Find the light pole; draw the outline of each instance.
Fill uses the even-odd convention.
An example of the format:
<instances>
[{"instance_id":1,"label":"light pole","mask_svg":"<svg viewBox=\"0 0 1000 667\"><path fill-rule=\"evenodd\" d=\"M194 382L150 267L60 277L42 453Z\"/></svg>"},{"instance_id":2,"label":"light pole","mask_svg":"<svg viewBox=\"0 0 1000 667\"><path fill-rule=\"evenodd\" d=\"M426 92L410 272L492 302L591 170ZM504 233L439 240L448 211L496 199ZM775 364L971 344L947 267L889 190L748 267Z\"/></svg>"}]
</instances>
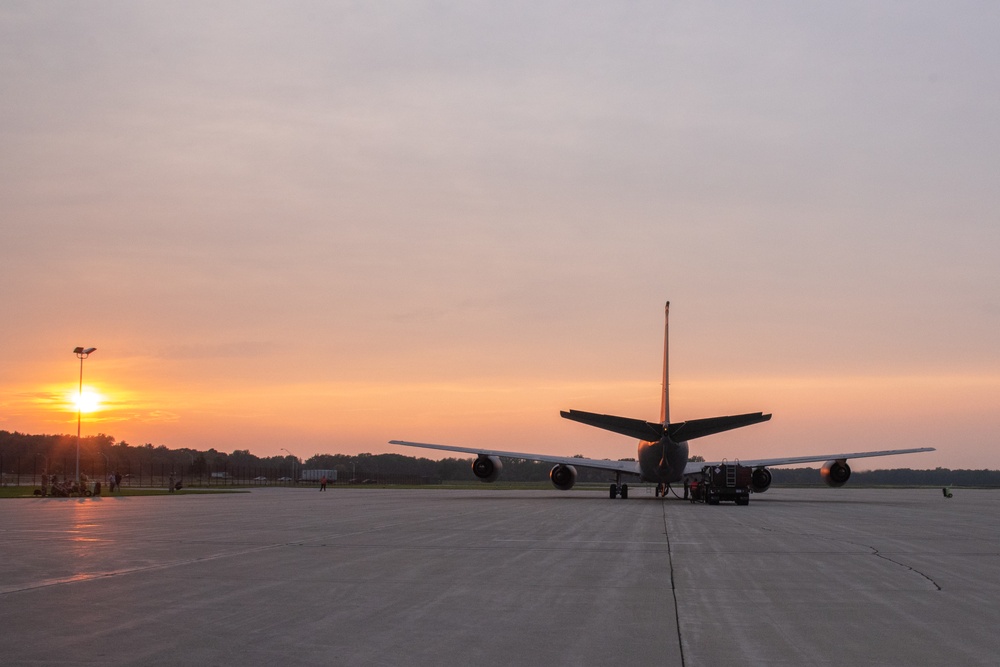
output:
<instances>
[{"instance_id":1,"label":"light pole","mask_svg":"<svg viewBox=\"0 0 1000 667\"><path fill-rule=\"evenodd\" d=\"M292 478L293 484L296 483L295 470L295 465L297 462L297 458L290 451L285 448L281 448L282 451L286 451L293 459L292 468Z\"/></svg>"},{"instance_id":2,"label":"light pole","mask_svg":"<svg viewBox=\"0 0 1000 667\"><path fill-rule=\"evenodd\" d=\"M78 486L80 482L80 467L79 463L80 459L81 428L82 416L82 391L83 369L83 360L85 359L97 349L93 347L87 348L77 347L73 351L80 360L79 389L77 401L78 409L78 428L77 441L76 464L76 481Z\"/></svg>"}]
</instances>

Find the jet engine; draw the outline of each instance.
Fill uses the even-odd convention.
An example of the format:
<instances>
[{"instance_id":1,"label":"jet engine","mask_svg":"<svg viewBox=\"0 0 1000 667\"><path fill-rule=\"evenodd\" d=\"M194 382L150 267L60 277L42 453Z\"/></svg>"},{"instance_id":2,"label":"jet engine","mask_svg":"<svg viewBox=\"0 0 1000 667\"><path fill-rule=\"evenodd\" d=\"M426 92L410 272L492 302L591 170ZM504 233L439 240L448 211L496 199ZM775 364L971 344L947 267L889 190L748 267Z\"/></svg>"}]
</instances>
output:
<instances>
[{"instance_id":1,"label":"jet engine","mask_svg":"<svg viewBox=\"0 0 1000 667\"><path fill-rule=\"evenodd\" d=\"M474 475L482 481L488 483L495 482L499 477L502 470L502 463L499 457L495 456L483 456L481 455L474 460L472 464L472 468Z\"/></svg>"},{"instance_id":2,"label":"jet engine","mask_svg":"<svg viewBox=\"0 0 1000 667\"><path fill-rule=\"evenodd\" d=\"M851 471L845 459L826 461L820 470L822 478L827 485L831 487L839 487L844 485L850 477Z\"/></svg>"},{"instance_id":3,"label":"jet engine","mask_svg":"<svg viewBox=\"0 0 1000 667\"><path fill-rule=\"evenodd\" d=\"M753 470L751 477L751 490L755 493L762 493L769 489L772 481L772 475L769 470L763 467L758 467Z\"/></svg>"},{"instance_id":4,"label":"jet engine","mask_svg":"<svg viewBox=\"0 0 1000 667\"><path fill-rule=\"evenodd\" d=\"M577 479L577 470L573 465L557 464L550 471L549 476L551 481L556 488L560 490L568 490L573 487Z\"/></svg>"}]
</instances>

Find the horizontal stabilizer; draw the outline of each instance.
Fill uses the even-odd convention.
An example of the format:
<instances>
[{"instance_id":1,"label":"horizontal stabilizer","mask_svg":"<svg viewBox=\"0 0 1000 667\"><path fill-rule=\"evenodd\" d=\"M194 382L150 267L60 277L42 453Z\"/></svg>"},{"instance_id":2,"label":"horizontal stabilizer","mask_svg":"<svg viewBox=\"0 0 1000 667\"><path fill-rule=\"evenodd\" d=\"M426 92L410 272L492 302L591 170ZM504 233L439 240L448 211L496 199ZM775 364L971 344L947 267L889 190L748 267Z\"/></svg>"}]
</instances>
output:
<instances>
[{"instance_id":1,"label":"horizontal stabilizer","mask_svg":"<svg viewBox=\"0 0 1000 667\"><path fill-rule=\"evenodd\" d=\"M663 425L658 423L610 415L599 414L574 410L560 412L561 417L645 441L657 442L663 437ZM682 442L770 420L771 414L757 413L700 419L669 424L670 439L676 442Z\"/></svg>"},{"instance_id":2,"label":"horizontal stabilizer","mask_svg":"<svg viewBox=\"0 0 1000 667\"><path fill-rule=\"evenodd\" d=\"M734 429L759 423L770 420L772 415L758 412L740 415L727 416L693 420L670 424L669 429L670 438L676 442L686 441Z\"/></svg>"},{"instance_id":3,"label":"horizontal stabilizer","mask_svg":"<svg viewBox=\"0 0 1000 667\"><path fill-rule=\"evenodd\" d=\"M663 428L661 424L636 419L571 410L559 412L562 417L571 420L645 441L659 441L663 434Z\"/></svg>"}]
</instances>

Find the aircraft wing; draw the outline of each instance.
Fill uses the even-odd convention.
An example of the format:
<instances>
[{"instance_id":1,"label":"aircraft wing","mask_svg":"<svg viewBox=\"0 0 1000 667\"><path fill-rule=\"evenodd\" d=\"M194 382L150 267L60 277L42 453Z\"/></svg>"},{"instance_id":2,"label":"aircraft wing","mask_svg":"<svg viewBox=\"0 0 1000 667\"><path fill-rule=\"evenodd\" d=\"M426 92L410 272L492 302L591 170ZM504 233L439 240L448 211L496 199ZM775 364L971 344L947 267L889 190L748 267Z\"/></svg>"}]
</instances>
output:
<instances>
[{"instance_id":1,"label":"aircraft wing","mask_svg":"<svg viewBox=\"0 0 1000 667\"><path fill-rule=\"evenodd\" d=\"M741 466L756 467L767 467L793 464L875 457L935 451L933 447L848 453L764 459L742 460L734 460L733 463L738 462ZM722 462L689 462L685 469L685 475L700 473L704 466L716 465Z\"/></svg>"},{"instance_id":2,"label":"aircraft wing","mask_svg":"<svg viewBox=\"0 0 1000 667\"><path fill-rule=\"evenodd\" d=\"M607 470L617 472L639 475L640 471L638 461L619 461L601 460L573 457L567 457L528 453L513 452L480 448L474 448L446 445L393 440L389 444L403 446L424 448L487 456L494 456L521 459Z\"/></svg>"}]
</instances>

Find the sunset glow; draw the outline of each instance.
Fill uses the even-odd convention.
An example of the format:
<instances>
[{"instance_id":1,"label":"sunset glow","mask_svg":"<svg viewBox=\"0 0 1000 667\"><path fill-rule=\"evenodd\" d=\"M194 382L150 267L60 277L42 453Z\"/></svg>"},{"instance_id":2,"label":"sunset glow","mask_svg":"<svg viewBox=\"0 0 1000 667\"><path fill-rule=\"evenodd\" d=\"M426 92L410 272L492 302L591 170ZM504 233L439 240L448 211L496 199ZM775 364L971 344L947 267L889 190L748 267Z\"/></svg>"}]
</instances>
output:
<instances>
[{"instance_id":1,"label":"sunset glow","mask_svg":"<svg viewBox=\"0 0 1000 667\"><path fill-rule=\"evenodd\" d=\"M87 414L96 412L100 409L105 398L95 391L90 389L84 388L82 394L78 392L73 392L70 396L70 400L73 410Z\"/></svg>"}]
</instances>

